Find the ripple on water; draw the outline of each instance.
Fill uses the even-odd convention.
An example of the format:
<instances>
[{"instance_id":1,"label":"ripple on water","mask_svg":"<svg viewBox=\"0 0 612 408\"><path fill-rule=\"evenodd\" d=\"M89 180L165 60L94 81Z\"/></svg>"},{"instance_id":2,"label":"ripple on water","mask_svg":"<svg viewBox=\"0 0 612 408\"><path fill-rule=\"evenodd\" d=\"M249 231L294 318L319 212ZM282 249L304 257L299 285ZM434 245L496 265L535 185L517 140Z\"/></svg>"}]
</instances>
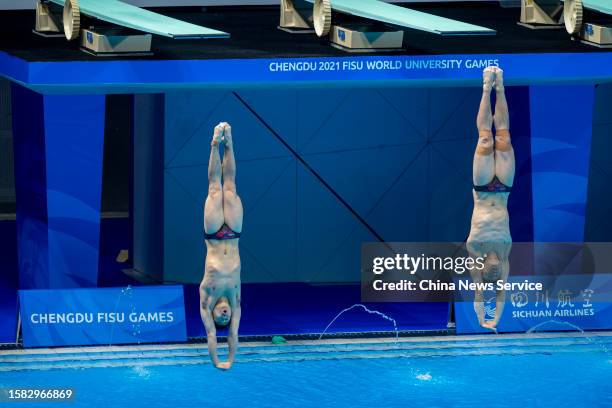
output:
<instances>
[{"instance_id":1,"label":"ripple on water","mask_svg":"<svg viewBox=\"0 0 612 408\"><path fill-rule=\"evenodd\" d=\"M142 378L146 378L150 377L151 373L149 369L142 365L136 365L131 368L133 373L137 375Z\"/></svg>"}]
</instances>

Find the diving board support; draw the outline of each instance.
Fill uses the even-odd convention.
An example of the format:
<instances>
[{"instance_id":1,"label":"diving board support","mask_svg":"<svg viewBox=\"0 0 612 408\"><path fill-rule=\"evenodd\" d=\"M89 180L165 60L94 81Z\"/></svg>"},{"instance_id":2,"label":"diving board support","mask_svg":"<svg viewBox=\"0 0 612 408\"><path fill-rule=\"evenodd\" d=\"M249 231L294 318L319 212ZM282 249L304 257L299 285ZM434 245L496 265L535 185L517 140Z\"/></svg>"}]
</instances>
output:
<instances>
[{"instance_id":1,"label":"diving board support","mask_svg":"<svg viewBox=\"0 0 612 408\"><path fill-rule=\"evenodd\" d=\"M154 54L151 52L152 34L136 33L129 30L109 28L104 28L98 29L91 27L87 29L83 29L80 38L81 51L97 56L115 57L118 56L150 56Z\"/></svg>"},{"instance_id":2,"label":"diving board support","mask_svg":"<svg viewBox=\"0 0 612 408\"><path fill-rule=\"evenodd\" d=\"M602 23L586 23L584 20L584 9L587 8L603 14L612 14L612 8L591 0L565 0L564 7L565 24L568 32L577 40L585 44L595 46L601 48L612 48L612 25L606 25Z\"/></svg>"},{"instance_id":3,"label":"diving board support","mask_svg":"<svg viewBox=\"0 0 612 408\"><path fill-rule=\"evenodd\" d=\"M612 26L601 23L588 23L584 21L585 9L604 14L612 15L612 7L598 0L566 0L560 5L557 0L521 0L521 18L518 24L533 29L555 29L564 27L573 39L582 43L602 48L612 48Z\"/></svg>"},{"instance_id":4,"label":"diving board support","mask_svg":"<svg viewBox=\"0 0 612 408\"><path fill-rule=\"evenodd\" d=\"M66 0L64 5L62 18L63 22L65 37L70 41L77 39L79 37L81 29L81 15L78 0Z\"/></svg>"},{"instance_id":5,"label":"diving board support","mask_svg":"<svg viewBox=\"0 0 612 408\"><path fill-rule=\"evenodd\" d=\"M312 26L312 7L307 3L302 0L281 0L280 9L280 22L278 28L291 33L314 33Z\"/></svg>"},{"instance_id":6,"label":"diving board support","mask_svg":"<svg viewBox=\"0 0 612 408\"><path fill-rule=\"evenodd\" d=\"M387 52L396 51L403 47L404 30L396 30L384 25L352 25L332 26L330 36L330 42L333 47L351 53L378 52Z\"/></svg>"},{"instance_id":7,"label":"diving board support","mask_svg":"<svg viewBox=\"0 0 612 408\"><path fill-rule=\"evenodd\" d=\"M612 25L607 25L601 22L595 23L586 23L584 20L584 9L589 9L593 11L608 15L612 14L612 8L594 0L564 0L564 17L566 29L573 39L577 40L585 44L595 46L601 48L612 48Z\"/></svg>"},{"instance_id":8,"label":"diving board support","mask_svg":"<svg viewBox=\"0 0 612 408\"><path fill-rule=\"evenodd\" d=\"M36 7L36 18L35 27L33 30L34 33L45 37L63 37L63 26L61 13L58 13L50 3L42 0L37 0Z\"/></svg>"},{"instance_id":9,"label":"diving board support","mask_svg":"<svg viewBox=\"0 0 612 408\"><path fill-rule=\"evenodd\" d=\"M347 33L340 27L334 27L332 20L332 13L340 13L362 19L370 20L376 27L386 27L379 33L383 33L386 39L397 38L397 30L412 29L443 36L482 35L495 35L496 31L491 29L439 16L392 4L379 0L281 0L281 15L279 28L291 32L296 29L305 29L304 22L310 28L314 28L315 33L322 38L329 38L333 45L347 49L346 44L341 44L338 37L342 32ZM362 47L354 47L362 50L377 51L377 46L372 45L372 29L359 34L355 33L355 40L362 39ZM396 46L384 47L385 51Z\"/></svg>"},{"instance_id":10,"label":"diving board support","mask_svg":"<svg viewBox=\"0 0 612 408\"><path fill-rule=\"evenodd\" d=\"M577 37L579 41L587 45L590 45L601 48L612 48L612 26L608 26L597 24L592 24L588 23L583 25L582 29Z\"/></svg>"},{"instance_id":11,"label":"diving board support","mask_svg":"<svg viewBox=\"0 0 612 408\"><path fill-rule=\"evenodd\" d=\"M563 5L560 5L557 1L551 2L538 3L536 0L521 0L521 15L519 25L532 29L559 29L563 27Z\"/></svg>"}]
</instances>

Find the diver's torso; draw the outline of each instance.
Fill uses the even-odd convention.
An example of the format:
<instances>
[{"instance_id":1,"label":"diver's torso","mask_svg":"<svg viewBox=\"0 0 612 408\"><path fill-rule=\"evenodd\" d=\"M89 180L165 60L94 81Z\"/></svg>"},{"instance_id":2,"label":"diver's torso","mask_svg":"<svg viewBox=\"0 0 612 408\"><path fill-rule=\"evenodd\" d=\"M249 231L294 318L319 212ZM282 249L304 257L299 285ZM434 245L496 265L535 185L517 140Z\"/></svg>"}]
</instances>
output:
<instances>
[{"instance_id":1,"label":"diver's torso","mask_svg":"<svg viewBox=\"0 0 612 408\"><path fill-rule=\"evenodd\" d=\"M240 288L240 279L241 263L238 246L238 239L230 240L206 240L207 251L203 284L209 292L213 292L218 296L228 295L227 291L232 292Z\"/></svg>"},{"instance_id":2,"label":"diver's torso","mask_svg":"<svg viewBox=\"0 0 612 408\"><path fill-rule=\"evenodd\" d=\"M474 208L471 223L471 229L468 241L493 242L508 243L512 242L510 234L509 221L509 216L507 206L509 193L498 193L474 192Z\"/></svg>"}]
</instances>

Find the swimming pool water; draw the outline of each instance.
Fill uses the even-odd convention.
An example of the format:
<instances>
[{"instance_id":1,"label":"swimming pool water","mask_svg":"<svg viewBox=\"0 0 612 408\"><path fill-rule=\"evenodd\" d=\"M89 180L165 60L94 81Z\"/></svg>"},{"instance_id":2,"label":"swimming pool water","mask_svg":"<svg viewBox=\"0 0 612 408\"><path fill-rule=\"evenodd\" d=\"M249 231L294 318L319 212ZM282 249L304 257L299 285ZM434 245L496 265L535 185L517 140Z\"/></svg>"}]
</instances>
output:
<instances>
[{"instance_id":1,"label":"swimming pool water","mask_svg":"<svg viewBox=\"0 0 612 408\"><path fill-rule=\"evenodd\" d=\"M449 341L423 341L413 340L395 345L389 342L292 345L277 347L249 346L243 347L237 364L228 372L218 371L208 364L204 349L149 350L139 358L127 355L106 362L102 353L87 357L90 368L40 369L56 360L41 360L29 369L15 365L18 358L0 355L0 383L2 387L28 387L43 386L70 387L76 390L75 401L69 404L47 403L43 406L94 407L125 406L132 408L151 407L426 407L471 407L480 406L519 407L612 406L612 356L609 352L612 337L601 337L594 341L583 337L559 337L531 338L514 337L495 339L491 336ZM59 364L73 364L78 358L68 354L60 359ZM40 406L40 404L11 403L6 406ZM53 354L38 357L51 359Z\"/></svg>"}]
</instances>

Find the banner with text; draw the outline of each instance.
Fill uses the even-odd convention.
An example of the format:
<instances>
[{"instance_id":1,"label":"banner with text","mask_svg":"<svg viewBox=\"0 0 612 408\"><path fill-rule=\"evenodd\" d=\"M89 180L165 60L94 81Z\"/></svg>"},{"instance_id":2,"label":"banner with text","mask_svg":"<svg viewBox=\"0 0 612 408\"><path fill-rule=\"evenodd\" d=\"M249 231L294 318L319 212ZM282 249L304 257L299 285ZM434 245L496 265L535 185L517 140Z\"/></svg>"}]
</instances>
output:
<instances>
[{"instance_id":1,"label":"banner with text","mask_svg":"<svg viewBox=\"0 0 612 408\"><path fill-rule=\"evenodd\" d=\"M585 276L575 275L556 279L553 285L547 285L540 291L512 290L506 292L504 307L496 328L498 332L529 332L597 330L612 329L612 302L609 295L612 284L612 274L598 274L585 279ZM475 306L473 293L469 291L461 291L454 304L456 328L458 334L490 333L492 331L480 325ZM495 291L484 292L484 317L488 321L496 318L497 301ZM508 278L509 282L521 282L526 278L517 276ZM547 282L539 277L529 277L532 281Z\"/></svg>"},{"instance_id":2,"label":"banner with text","mask_svg":"<svg viewBox=\"0 0 612 408\"><path fill-rule=\"evenodd\" d=\"M512 242L508 241L453 243L448 242L404 243L363 243L361 254L361 302L454 302L457 333L550 331L612 328L612 242Z\"/></svg>"},{"instance_id":3,"label":"banner with text","mask_svg":"<svg viewBox=\"0 0 612 408\"><path fill-rule=\"evenodd\" d=\"M23 341L24 347L40 347L53 346L146 343L161 342L176 342L187 341L183 292L182 286L159 286L131 287L122 288L106 288L51 290L23 290L19 292Z\"/></svg>"}]
</instances>

